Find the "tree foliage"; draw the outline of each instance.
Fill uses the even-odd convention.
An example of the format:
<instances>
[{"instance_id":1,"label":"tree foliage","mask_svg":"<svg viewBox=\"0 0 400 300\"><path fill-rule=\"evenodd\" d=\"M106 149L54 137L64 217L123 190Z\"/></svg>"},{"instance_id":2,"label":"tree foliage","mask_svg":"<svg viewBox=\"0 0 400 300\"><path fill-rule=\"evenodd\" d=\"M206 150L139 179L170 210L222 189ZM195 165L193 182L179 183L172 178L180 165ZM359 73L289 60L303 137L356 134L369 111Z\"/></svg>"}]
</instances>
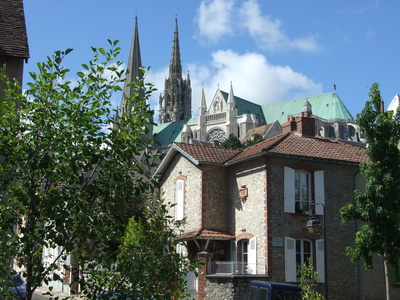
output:
<instances>
[{"instance_id":1,"label":"tree foliage","mask_svg":"<svg viewBox=\"0 0 400 300\"><path fill-rule=\"evenodd\" d=\"M347 204L341 210L341 214L344 221L348 221L354 219L362 221L364 225L356 233L354 246L346 247L346 252L352 261L363 260L367 270L373 267L372 253L376 253L384 258L386 278L388 287L388 261L396 266L400 252L400 167L399 139L400 135L399 115L390 111L382 112L382 100L378 83L373 83L369 95L370 99L366 104L362 112L358 115L357 122L364 134L367 144L367 153L371 161L360 164L360 170L366 181L365 191L356 190L354 196L354 204Z\"/></svg>"},{"instance_id":2,"label":"tree foliage","mask_svg":"<svg viewBox=\"0 0 400 300\"><path fill-rule=\"evenodd\" d=\"M72 50L57 51L43 63L38 63L38 73L29 73L32 79L24 95L17 82L8 79L2 71L0 78L6 85L4 96L0 101L0 192L0 225L3 235L0 241L0 278L9 276L12 262L27 280L27 300L31 299L33 291L43 283L47 284L54 280L61 280L64 275L58 272L60 265L73 272L75 281L79 279L84 292L95 290L100 283L92 280L89 285L77 271L105 268L114 268L123 242L126 227L130 218L157 217L158 211L154 208L153 194L154 188L147 171L153 167L151 152L146 151L153 142L144 138L153 112L149 108L146 100L154 89L152 85L132 83L136 92L126 101L133 101L132 111L115 119L116 112L111 108L111 99L115 92L121 91L121 85L125 80L126 72L116 58L120 50L116 42L109 41L110 50L92 47L93 59L82 66L85 71L77 73L77 82L67 80L70 71L62 65L64 59ZM47 254L42 249L61 249L57 257ZM73 262L69 262L69 257L74 257ZM173 269L177 265L168 265ZM141 88L145 93L138 93Z\"/></svg>"},{"instance_id":3,"label":"tree foliage","mask_svg":"<svg viewBox=\"0 0 400 300\"><path fill-rule=\"evenodd\" d=\"M233 149L242 149L243 147L243 146L238 137L232 133L222 142L221 146L224 148Z\"/></svg>"},{"instance_id":4,"label":"tree foliage","mask_svg":"<svg viewBox=\"0 0 400 300\"><path fill-rule=\"evenodd\" d=\"M309 257L307 261L303 265L298 268L298 273L300 276L300 286L302 290L301 295L303 300L321 300L326 299L322 295L315 290L315 288L317 285L318 273L315 269L312 261L312 257Z\"/></svg>"},{"instance_id":5,"label":"tree foliage","mask_svg":"<svg viewBox=\"0 0 400 300\"><path fill-rule=\"evenodd\" d=\"M257 134L257 133L251 136L246 142L242 143L237 136L236 136L232 133L222 142L221 146L224 148L235 149L242 149L250 147L264 140L262 136L263 135Z\"/></svg>"},{"instance_id":6,"label":"tree foliage","mask_svg":"<svg viewBox=\"0 0 400 300\"><path fill-rule=\"evenodd\" d=\"M263 141L265 141L264 140L263 136L257 133L254 133L246 142L245 141L244 148L247 148L259 143Z\"/></svg>"}]
</instances>

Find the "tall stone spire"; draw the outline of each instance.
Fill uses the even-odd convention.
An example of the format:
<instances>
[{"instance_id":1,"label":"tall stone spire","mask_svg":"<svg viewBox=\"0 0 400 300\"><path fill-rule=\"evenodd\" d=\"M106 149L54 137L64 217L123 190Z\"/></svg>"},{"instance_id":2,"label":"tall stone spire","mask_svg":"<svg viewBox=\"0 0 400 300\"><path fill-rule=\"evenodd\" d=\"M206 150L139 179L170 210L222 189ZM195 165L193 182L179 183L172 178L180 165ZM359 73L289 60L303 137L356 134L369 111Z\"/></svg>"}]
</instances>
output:
<instances>
[{"instance_id":1,"label":"tall stone spire","mask_svg":"<svg viewBox=\"0 0 400 300\"><path fill-rule=\"evenodd\" d=\"M138 83L143 77L142 73L140 69L142 66L139 40L138 27L137 16L135 19L135 26L132 40L127 68L129 73L127 74L121 103L121 114L124 113L129 112L130 108L135 104L130 102L130 104L126 103L126 99L128 99L137 89L128 85L132 82ZM140 87L139 94L140 96L144 96L144 91Z\"/></svg>"},{"instance_id":2,"label":"tall stone spire","mask_svg":"<svg viewBox=\"0 0 400 300\"><path fill-rule=\"evenodd\" d=\"M179 38L178 25L177 19L175 19L175 27L173 45L172 49L172 53L169 70L169 75L172 79L174 77L178 78L182 78L182 70L180 54Z\"/></svg>"},{"instance_id":3,"label":"tall stone spire","mask_svg":"<svg viewBox=\"0 0 400 300\"><path fill-rule=\"evenodd\" d=\"M178 26L178 22L175 18L175 27L171 58L169 70L169 77L165 80L164 91L163 95L160 95L159 102L160 109L159 112L159 124L170 122L173 122L181 120L187 120L191 118L191 83L189 73L186 79L182 79L182 70L180 52Z\"/></svg>"},{"instance_id":4,"label":"tall stone spire","mask_svg":"<svg viewBox=\"0 0 400 300\"><path fill-rule=\"evenodd\" d=\"M121 103L120 114L127 113L131 113L131 109L136 103L133 101L129 103L128 100L130 96L136 93L141 97L145 97L145 91L143 85L138 83L143 79L141 55L140 50L139 36L138 29L138 19L136 15L134 30L127 67L128 73L126 77ZM148 133L144 136L148 139L153 139L153 115L149 120L148 129ZM132 82L136 82L138 84L136 87L130 86ZM117 124L118 122L119 116L117 114L116 119Z\"/></svg>"}]
</instances>

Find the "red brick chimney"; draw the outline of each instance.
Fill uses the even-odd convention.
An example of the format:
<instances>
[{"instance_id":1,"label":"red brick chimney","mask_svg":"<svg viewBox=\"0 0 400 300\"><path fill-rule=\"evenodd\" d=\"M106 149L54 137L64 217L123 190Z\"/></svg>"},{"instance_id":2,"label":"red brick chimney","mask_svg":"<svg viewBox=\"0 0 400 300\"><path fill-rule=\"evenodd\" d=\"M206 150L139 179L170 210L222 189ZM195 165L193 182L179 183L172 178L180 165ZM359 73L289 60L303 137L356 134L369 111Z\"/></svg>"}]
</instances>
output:
<instances>
[{"instance_id":1,"label":"red brick chimney","mask_svg":"<svg viewBox=\"0 0 400 300\"><path fill-rule=\"evenodd\" d=\"M303 107L303 111L301 112L299 117L288 117L286 122L282 126L282 133L293 132L297 132L305 136L315 136L315 119L312 115L312 108L310 103L307 100Z\"/></svg>"},{"instance_id":2,"label":"red brick chimney","mask_svg":"<svg viewBox=\"0 0 400 300\"><path fill-rule=\"evenodd\" d=\"M300 115L301 116L296 118L297 128L297 132L305 136L315 136L315 130L316 132L315 125L315 118L312 117L312 108L311 104L307 100L305 104L303 106L303 110Z\"/></svg>"},{"instance_id":3,"label":"red brick chimney","mask_svg":"<svg viewBox=\"0 0 400 300\"><path fill-rule=\"evenodd\" d=\"M282 133L293 132L297 130L297 124L294 117L288 117L286 122L282 125Z\"/></svg>"}]
</instances>

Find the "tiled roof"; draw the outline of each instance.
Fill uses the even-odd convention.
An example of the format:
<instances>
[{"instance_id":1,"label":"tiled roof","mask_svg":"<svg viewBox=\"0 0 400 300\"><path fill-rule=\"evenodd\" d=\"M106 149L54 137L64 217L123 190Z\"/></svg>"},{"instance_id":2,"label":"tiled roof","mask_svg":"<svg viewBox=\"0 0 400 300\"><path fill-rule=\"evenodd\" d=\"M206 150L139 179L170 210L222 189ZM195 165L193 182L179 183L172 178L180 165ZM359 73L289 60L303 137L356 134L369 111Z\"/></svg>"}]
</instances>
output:
<instances>
[{"instance_id":1,"label":"tiled roof","mask_svg":"<svg viewBox=\"0 0 400 300\"><path fill-rule=\"evenodd\" d=\"M29 58L29 53L28 40L26 30L25 19L24 15L23 2L22 0L0 0L0 55L12 56L13 57Z\"/></svg>"},{"instance_id":2,"label":"tiled roof","mask_svg":"<svg viewBox=\"0 0 400 300\"><path fill-rule=\"evenodd\" d=\"M243 139L242 142L245 142L253 136L253 135L258 134L262 136L264 136L272 126L275 123L271 123L266 125L261 126L248 130L246 135Z\"/></svg>"},{"instance_id":3,"label":"tiled roof","mask_svg":"<svg viewBox=\"0 0 400 300\"><path fill-rule=\"evenodd\" d=\"M285 133L264 141L251 147L244 149L241 153L230 160L227 164L258 155L263 154L271 155L288 156L300 158L324 160L353 163L367 162L369 158L366 153L366 149L367 148L342 141L321 137L303 137L293 133Z\"/></svg>"},{"instance_id":4,"label":"tiled roof","mask_svg":"<svg viewBox=\"0 0 400 300\"><path fill-rule=\"evenodd\" d=\"M228 149L217 147L204 146L184 143L173 143L178 147L190 157L198 162L203 163L213 163L222 164L241 152L240 150L234 149Z\"/></svg>"},{"instance_id":5,"label":"tiled roof","mask_svg":"<svg viewBox=\"0 0 400 300\"><path fill-rule=\"evenodd\" d=\"M176 238L179 240L187 240L195 238L202 239L225 239L223 240L231 239L235 239L235 236L227 232L210 230L202 229L204 230L199 231L195 231L187 232L183 233Z\"/></svg>"},{"instance_id":6,"label":"tiled roof","mask_svg":"<svg viewBox=\"0 0 400 300\"><path fill-rule=\"evenodd\" d=\"M294 157L303 159L324 160L346 163L354 163L367 162L369 159L366 153L366 148L343 141L320 137L306 137L300 136L295 133L286 133L274 137L257 144L244 150L228 149L195 145L182 143L173 144L180 149L189 158L201 163L212 163L228 165L242 160L261 155L268 155Z\"/></svg>"}]
</instances>

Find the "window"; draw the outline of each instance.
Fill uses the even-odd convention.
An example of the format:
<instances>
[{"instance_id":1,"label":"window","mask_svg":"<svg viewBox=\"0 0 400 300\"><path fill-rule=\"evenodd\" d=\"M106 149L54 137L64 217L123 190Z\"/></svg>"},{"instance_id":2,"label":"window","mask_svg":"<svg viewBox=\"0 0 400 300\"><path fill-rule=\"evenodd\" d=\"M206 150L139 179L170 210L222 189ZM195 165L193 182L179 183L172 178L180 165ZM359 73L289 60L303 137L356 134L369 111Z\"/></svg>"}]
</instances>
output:
<instances>
[{"instance_id":1,"label":"window","mask_svg":"<svg viewBox=\"0 0 400 300\"><path fill-rule=\"evenodd\" d=\"M320 239L315 241L316 242L304 239L294 239L289 237L285 237L285 278L286 282L295 282L300 280L297 276L297 268L302 265L307 261L308 257L314 257L315 259L314 265L318 273L318 282L325 282L324 273L325 268L324 263L324 240Z\"/></svg>"},{"instance_id":2,"label":"window","mask_svg":"<svg viewBox=\"0 0 400 300\"><path fill-rule=\"evenodd\" d=\"M298 267L302 267L307 260L311 257L313 256L312 253L312 251L311 242L307 240L296 240L296 269L298 269Z\"/></svg>"},{"instance_id":3,"label":"window","mask_svg":"<svg viewBox=\"0 0 400 300\"><path fill-rule=\"evenodd\" d=\"M324 171L316 171L312 173L300 170L295 170L286 166L284 169L284 211L290 213L311 213L310 204L314 202L317 203L321 203L325 204L324 189ZM317 214L323 215L323 209L322 205L317 205L315 208ZM312 189L314 192L314 198L312 198Z\"/></svg>"},{"instance_id":4,"label":"window","mask_svg":"<svg viewBox=\"0 0 400 300\"><path fill-rule=\"evenodd\" d=\"M345 128L343 126L339 126L339 138L341 139L345 139Z\"/></svg>"},{"instance_id":5,"label":"window","mask_svg":"<svg viewBox=\"0 0 400 300\"><path fill-rule=\"evenodd\" d=\"M295 171L295 212L305 212L309 211L310 204L311 198L311 191L310 180L311 174L308 172L299 171Z\"/></svg>"},{"instance_id":6,"label":"window","mask_svg":"<svg viewBox=\"0 0 400 300\"><path fill-rule=\"evenodd\" d=\"M175 216L175 220L177 221L181 221L183 220L184 212L184 181L182 180L177 180L176 183L176 189L175 193L176 193L175 197L176 197Z\"/></svg>"},{"instance_id":7,"label":"window","mask_svg":"<svg viewBox=\"0 0 400 300\"><path fill-rule=\"evenodd\" d=\"M235 272L237 272L240 274L257 274L257 238L252 238L250 239L243 239L237 242L236 241L231 244L231 253L232 261L236 262L236 268ZM237 257L238 261L235 261Z\"/></svg>"}]
</instances>

